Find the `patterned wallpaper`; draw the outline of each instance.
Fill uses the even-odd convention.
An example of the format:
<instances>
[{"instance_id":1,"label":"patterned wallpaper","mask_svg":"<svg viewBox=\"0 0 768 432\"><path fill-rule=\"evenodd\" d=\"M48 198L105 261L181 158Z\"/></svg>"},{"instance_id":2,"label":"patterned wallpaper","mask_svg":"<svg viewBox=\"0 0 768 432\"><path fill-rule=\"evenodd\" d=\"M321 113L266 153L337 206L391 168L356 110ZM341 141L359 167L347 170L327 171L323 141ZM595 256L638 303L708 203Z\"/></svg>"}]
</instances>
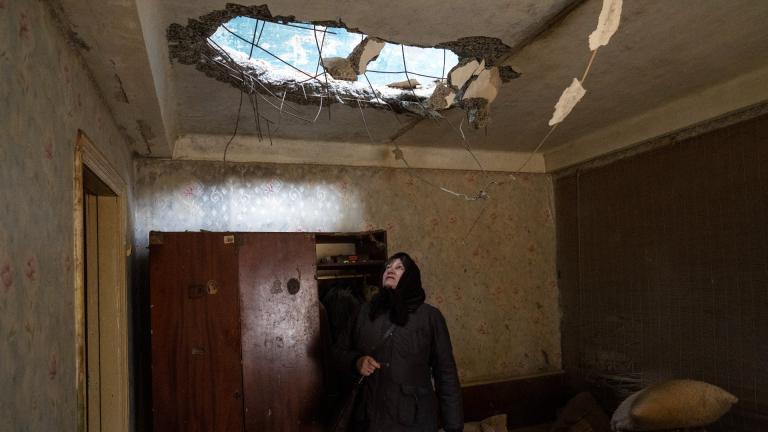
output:
<instances>
[{"instance_id":1,"label":"patterned wallpaper","mask_svg":"<svg viewBox=\"0 0 768 432\"><path fill-rule=\"evenodd\" d=\"M398 169L176 161L136 160L136 235L140 253L146 254L147 235L150 230L173 231L194 230L231 231L360 231L380 228L388 230L389 252L402 250L411 253L421 266L429 301L446 315L463 384L559 370L561 364L558 298L555 276L555 242L551 179L546 175L505 176L510 182L491 191L491 198L480 222L467 239L466 234L485 202L469 202L443 192ZM457 191L476 192L484 180L481 172L422 170L418 173L429 181Z\"/></svg>"},{"instance_id":2,"label":"patterned wallpaper","mask_svg":"<svg viewBox=\"0 0 768 432\"><path fill-rule=\"evenodd\" d=\"M0 148L0 389L0 431L74 431L76 424L75 353L72 259L73 243L72 196L74 146L78 128L83 129L111 160L127 182L131 180L131 158L127 146L77 57L49 12L46 1L0 1Z\"/></svg>"}]
</instances>

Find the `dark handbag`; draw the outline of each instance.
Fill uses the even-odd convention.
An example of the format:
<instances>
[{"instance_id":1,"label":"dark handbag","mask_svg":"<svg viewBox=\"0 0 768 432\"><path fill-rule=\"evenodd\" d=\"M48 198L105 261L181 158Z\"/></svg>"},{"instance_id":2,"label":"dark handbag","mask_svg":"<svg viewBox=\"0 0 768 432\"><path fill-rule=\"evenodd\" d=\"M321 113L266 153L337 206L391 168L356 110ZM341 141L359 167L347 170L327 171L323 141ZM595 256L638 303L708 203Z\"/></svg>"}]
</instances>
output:
<instances>
[{"instance_id":1,"label":"dark handbag","mask_svg":"<svg viewBox=\"0 0 768 432\"><path fill-rule=\"evenodd\" d=\"M332 432L344 432L348 431L350 426L352 413L356 399L365 379L365 376L360 376L355 382L344 401L340 411L330 430ZM392 324L382 339L371 351L371 353L377 349L387 338L391 336L395 328L395 324Z\"/></svg>"}]
</instances>

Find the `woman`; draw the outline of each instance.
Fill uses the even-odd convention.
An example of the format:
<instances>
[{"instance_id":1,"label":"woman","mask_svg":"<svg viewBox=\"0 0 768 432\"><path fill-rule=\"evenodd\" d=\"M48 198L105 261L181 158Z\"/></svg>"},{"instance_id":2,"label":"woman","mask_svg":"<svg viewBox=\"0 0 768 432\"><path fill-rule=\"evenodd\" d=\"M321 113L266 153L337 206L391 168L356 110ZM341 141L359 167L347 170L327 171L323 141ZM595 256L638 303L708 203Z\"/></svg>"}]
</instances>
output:
<instances>
[{"instance_id":1,"label":"woman","mask_svg":"<svg viewBox=\"0 0 768 432\"><path fill-rule=\"evenodd\" d=\"M420 270L411 257L404 253L397 253L387 260L382 279L382 288L369 304L364 304L348 334L340 338L333 351L337 364L348 373L353 372L365 377L353 410L350 430L358 432L378 432L415 431L434 432L438 429L437 414L438 399L445 432L462 432L463 418L461 392L448 331L444 318L437 308L424 303L425 293L421 285Z\"/></svg>"}]
</instances>

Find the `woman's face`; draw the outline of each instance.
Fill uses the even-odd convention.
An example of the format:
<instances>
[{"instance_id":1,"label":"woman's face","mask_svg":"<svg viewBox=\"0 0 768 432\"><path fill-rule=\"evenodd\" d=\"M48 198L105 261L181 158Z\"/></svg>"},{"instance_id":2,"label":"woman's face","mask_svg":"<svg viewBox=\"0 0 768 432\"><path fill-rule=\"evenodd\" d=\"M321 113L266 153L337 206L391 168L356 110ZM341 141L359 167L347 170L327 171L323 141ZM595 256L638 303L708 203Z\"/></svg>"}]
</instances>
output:
<instances>
[{"instance_id":1,"label":"woman's face","mask_svg":"<svg viewBox=\"0 0 768 432\"><path fill-rule=\"evenodd\" d=\"M404 265L399 258L395 259L387 265L383 274L382 285L383 287L391 289L395 289L401 277L405 270Z\"/></svg>"}]
</instances>

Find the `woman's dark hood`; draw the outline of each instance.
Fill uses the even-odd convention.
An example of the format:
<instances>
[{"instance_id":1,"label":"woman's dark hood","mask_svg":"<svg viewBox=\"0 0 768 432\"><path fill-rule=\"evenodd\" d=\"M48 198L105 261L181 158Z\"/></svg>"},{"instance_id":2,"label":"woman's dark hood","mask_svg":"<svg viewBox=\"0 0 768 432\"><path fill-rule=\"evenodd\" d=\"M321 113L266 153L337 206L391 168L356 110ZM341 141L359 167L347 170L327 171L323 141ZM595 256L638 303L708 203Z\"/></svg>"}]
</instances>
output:
<instances>
[{"instance_id":1,"label":"woman's dark hood","mask_svg":"<svg viewBox=\"0 0 768 432\"><path fill-rule=\"evenodd\" d=\"M387 265L396 259L400 259L404 266L405 270L400 279L395 289L390 289L381 287L378 294L371 300L370 319L373 320L384 313L389 312L390 320L399 326L403 326L407 323L409 314L413 312L424 302L426 295L421 282L421 277L419 268L410 256L402 251L391 256L387 261Z\"/></svg>"}]
</instances>

